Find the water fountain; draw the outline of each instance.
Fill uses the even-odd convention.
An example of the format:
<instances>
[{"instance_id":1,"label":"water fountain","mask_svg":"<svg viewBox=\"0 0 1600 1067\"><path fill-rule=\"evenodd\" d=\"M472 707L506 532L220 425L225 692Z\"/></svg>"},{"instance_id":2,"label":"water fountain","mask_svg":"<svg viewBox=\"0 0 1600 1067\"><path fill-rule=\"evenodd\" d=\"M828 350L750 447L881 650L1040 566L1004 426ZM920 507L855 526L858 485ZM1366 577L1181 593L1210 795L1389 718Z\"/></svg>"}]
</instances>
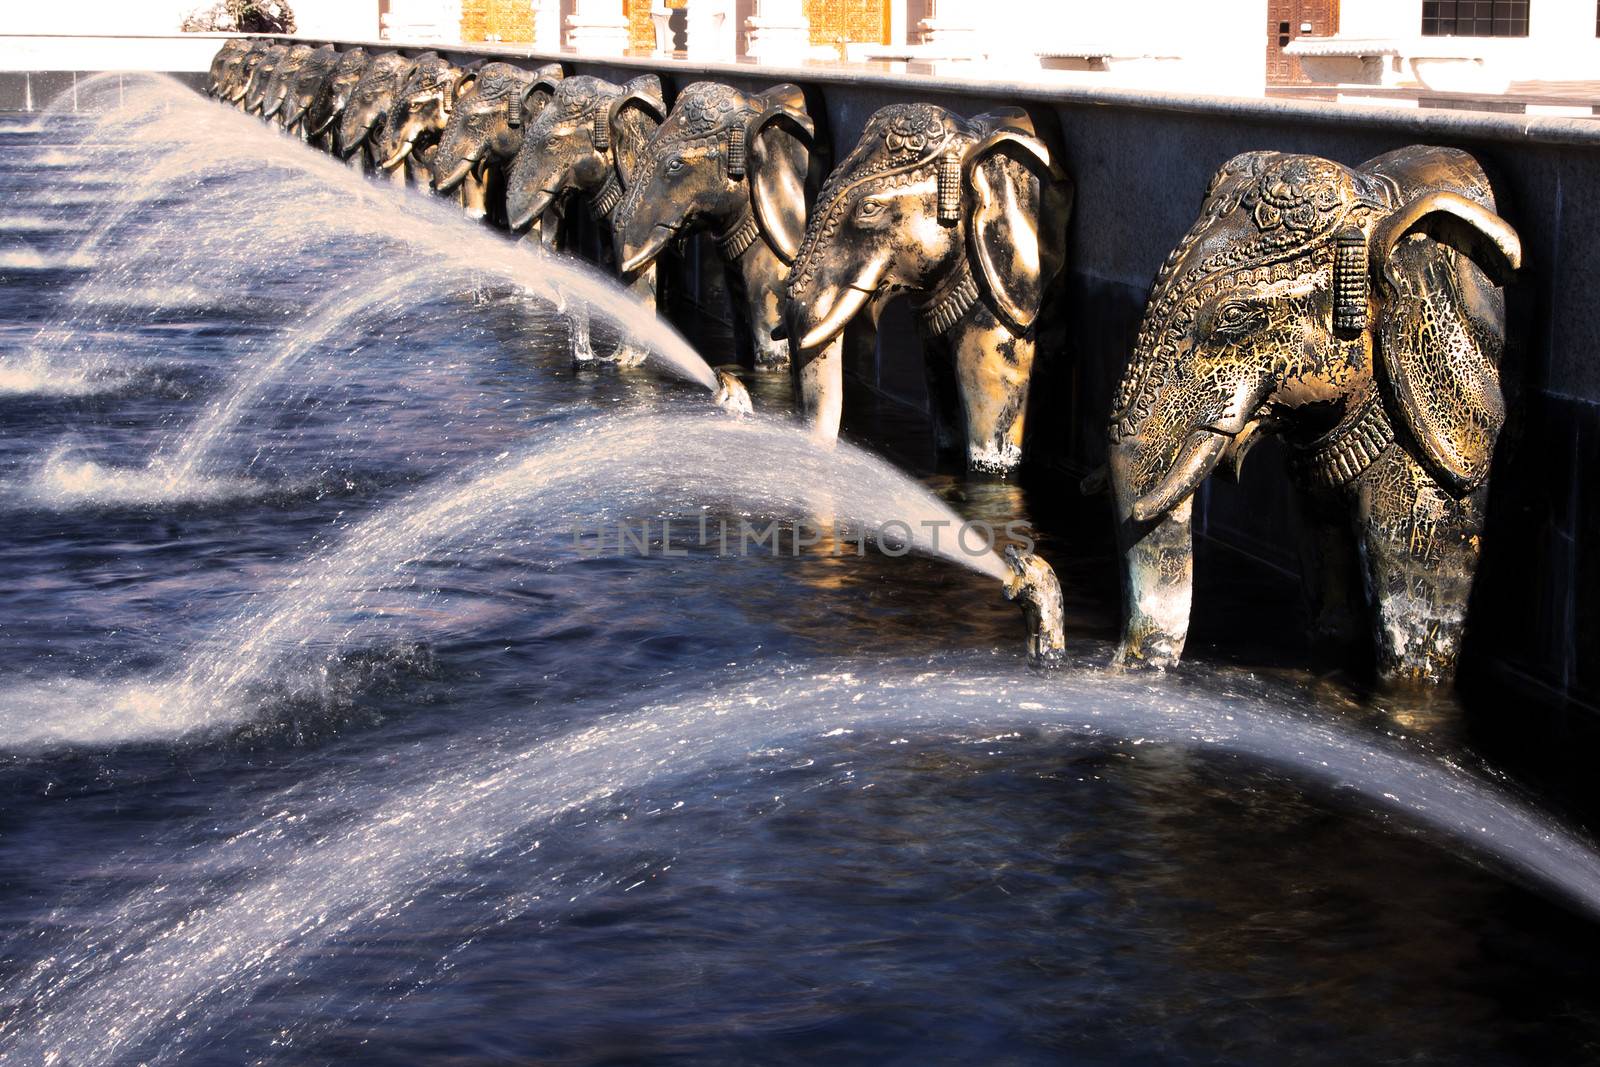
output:
<instances>
[{"instance_id":1,"label":"water fountain","mask_svg":"<svg viewBox=\"0 0 1600 1067\"><path fill-rule=\"evenodd\" d=\"M683 1054L742 1059L1059 1058L1065 1044L1101 1060L1172 1059L1224 1030L1237 1061L1274 1063L1289 1025L1314 1030L1327 1063L1397 1057L1424 1033L1443 1055L1525 1038L1515 1021L1481 1019L1483 996L1579 995L1600 900L1600 858L1590 841L1444 730L1415 730L1422 706L1380 701L1381 714L1303 673L1192 664L1165 676L1109 669L1113 620L1082 591L1110 559L1071 560L1071 526L1028 523L1030 496L1014 484L906 473L848 441L829 445L787 417L773 380L717 369L607 277L464 220L456 206L362 175L220 103L155 80L90 122L48 113L31 133L0 124L0 137L61 155L52 195L78 195L112 159L132 160L128 179L96 188L93 224L30 229L46 262L82 257L61 288L49 270L24 270L0 310L30 332L0 355L0 493L12 516L0 593L0 774L8 788L0 883L0 1059L67 1063L478 1058L589 1061ZM671 374L571 363L556 307L585 307ZM1540 1025L1557 1061L1600 1033L1578 1008ZM316 462L320 477L301 480L259 460L266 453ZM1401 994L1389 974L1429 975Z\"/></svg>"}]
</instances>

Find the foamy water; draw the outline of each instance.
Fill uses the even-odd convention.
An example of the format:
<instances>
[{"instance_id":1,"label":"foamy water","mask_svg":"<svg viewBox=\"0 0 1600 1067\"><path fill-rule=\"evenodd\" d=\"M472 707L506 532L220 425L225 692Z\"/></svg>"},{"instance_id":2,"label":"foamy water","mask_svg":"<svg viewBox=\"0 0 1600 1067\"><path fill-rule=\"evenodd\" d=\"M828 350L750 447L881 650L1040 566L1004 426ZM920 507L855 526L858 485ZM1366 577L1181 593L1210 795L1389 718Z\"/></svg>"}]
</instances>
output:
<instances>
[{"instance_id":1,"label":"foamy water","mask_svg":"<svg viewBox=\"0 0 1600 1067\"><path fill-rule=\"evenodd\" d=\"M23 496L35 504L58 508L100 505L211 503L260 495L272 488L246 478L199 475L195 472L162 464L136 468L107 465L79 457L69 446L53 453L23 485Z\"/></svg>"},{"instance_id":2,"label":"foamy water","mask_svg":"<svg viewBox=\"0 0 1600 1067\"><path fill-rule=\"evenodd\" d=\"M0 357L0 394L78 396L114 391L122 387L128 380L125 374L110 372L95 363L81 364L77 366L65 365L34 355L17 358Z\"/></svg>"}]
</instances>

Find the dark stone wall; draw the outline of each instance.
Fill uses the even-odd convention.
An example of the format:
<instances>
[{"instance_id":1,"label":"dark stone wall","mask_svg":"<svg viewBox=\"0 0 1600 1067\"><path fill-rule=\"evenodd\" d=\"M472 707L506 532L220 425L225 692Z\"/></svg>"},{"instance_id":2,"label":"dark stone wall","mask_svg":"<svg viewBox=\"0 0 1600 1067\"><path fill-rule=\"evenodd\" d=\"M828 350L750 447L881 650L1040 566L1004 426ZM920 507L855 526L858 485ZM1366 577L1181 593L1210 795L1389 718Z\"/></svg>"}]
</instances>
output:
<instances>
[{"instance_id":1,"label":"dark stone wall","mask_svg":"<svg viewBox=\"0 0 1600 1067\"><path fill-rule=\"evenodd\" d=\"M1492 177L1502 215L1518 229L1524 244L1524 269L1508 295L1509 345L1503 368L1511 415L1497 456L1483 563L1470 617L1462 687L1486 684L1519 699L1600 710L1600 309L1594 299L1600 265L1600 121L1457 112L1380 110L1281 100L1242 100L1027 85L970 84L925 75L869 73L834 67L784 69L632 59L595 60L476 46L446 52L462 60L483 56L535 65L559 59L570 73L590 73L620 82L649 69L660 73L669 103L687 83L711 78L754 91L788 79L802 85L822 143L836 160L851 148L872 111L891 102L927 101L969 116L1003 105L1025 106L1077 185L1076 208L1068 233L1068 271L1057 302L1059 343L1039 353L1028 450L1030 493L1054 484L1063 498L1076 496L1078 479L1103 459L1104 422L1156 269L1192 221L1213 171L1235 153L1261 148L1312 153L1350 164L1411 143L1451 144L1474 153ZM1281 453L1265 444L1252 453L1241 485L1210 483L1198 500L1196 529L1203 538L1265 572L1297 573ZM875 348L857 339L847 363L854 385L901 404L912 417L925 408L920 347L902 307L886 314ZM702 246L684 277L715 279ZM0 75L0 108L15 95L15 76Z\"/></svg>"}]
</instances>

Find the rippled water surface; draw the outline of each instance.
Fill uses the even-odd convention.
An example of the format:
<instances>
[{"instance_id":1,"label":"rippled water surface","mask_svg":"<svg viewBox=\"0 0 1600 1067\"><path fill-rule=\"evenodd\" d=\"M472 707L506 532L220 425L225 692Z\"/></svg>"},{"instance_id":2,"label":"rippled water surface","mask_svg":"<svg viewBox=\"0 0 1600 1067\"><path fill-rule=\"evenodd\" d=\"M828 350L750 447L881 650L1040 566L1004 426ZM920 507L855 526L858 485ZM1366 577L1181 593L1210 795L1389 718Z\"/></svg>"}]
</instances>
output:
<instances>
[{"instance_id":1,"label":"rippled water surface","mask_svg":"<svg viewBox=\"0 0 1600 1067\"><path fill-rule=\"evenodd\" d=\"M0 123L0 936L0 1061L21 1063L616 1062L1579 1063L1600 1057L1600 863L1586 835L1554 816L1536 787L1500 776L1447 727L1455 708L1366 703L1339 680L1197 662L1168 678L1110 674L1112 566L1103 534L1054 480L1020 487L930 471L916 416L863 408L850 416L910 477L855 449L824 457L787 426L784 376L745 374L764 419L737 425L712 412L683 340L627 312L626 298L394 188L367 184L245 119L155 82L103 117ZM845 549L723 556L698 524L900 517L1028 520L1066 586L1073 665L1052 676L1027 671L1019 612L1001 598L991 562ZM565 306L597 299L601 350L627 332L659 354L642 368L571 364ZM628 519L656 523L649 551L590 552L580 536ZM141 165L117 181L107 160Z\"/></svg>"}]
</instances>

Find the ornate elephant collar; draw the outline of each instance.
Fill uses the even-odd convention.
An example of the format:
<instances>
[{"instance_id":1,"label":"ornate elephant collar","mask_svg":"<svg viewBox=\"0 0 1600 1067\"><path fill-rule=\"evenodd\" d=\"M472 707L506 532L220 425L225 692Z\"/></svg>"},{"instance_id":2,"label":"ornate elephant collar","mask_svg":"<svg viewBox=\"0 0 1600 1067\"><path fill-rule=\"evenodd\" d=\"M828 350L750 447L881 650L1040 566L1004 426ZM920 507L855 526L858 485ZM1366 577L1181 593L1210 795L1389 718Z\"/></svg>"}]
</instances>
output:
<instances>
[{"instance_id":1,"label":"ornate elephant collar","mask_svg":"<svg viewBox=\"0 0 1600 1067\"><path fill-rule=\"evenodd\" d=\"M596 217L607 218L614 212L623 199L625 194L614 166L608 170L606 179L591 201L591 208Z\"/></svg>"},{"instance_id":2,"label":"ornate elephant collar","mask_svg":"<svg viewBox=\"0 0 1600 1067\"><path fill-rule=\"evenodd\" d=\"M948 331L965 316L978 301L980 296L976 280L967 261L964 256L953 277L934 293L928 301L916 309L917 321L923 332L930 336L938 336Z\"/></svg>"},{"instance_id":3,"label":"ornate elephant collar","mask_svg":"<svg viewBox=\"0 0 1600 1067\"><path fill-rule=\"evenodd\" d=\"M1394 431L1376 387L1369 386L1364 397L1334 429L1317 441L1301 449L1291 459L1291 471L1304 483L1317 488L1338 489L1355 480L1395 441Z\"/></svg>"},{"instance_id":4,"label":"ornate elephant collar","mask_svg":"<svg viewBox=\"0 0 1600 1067\"><path fill-rule=\"evenodd\" d=\"M754 243L760 235L759 226L752 210L747 205L742 211L739 217L731 226L713 235L720 252L726 261L732 262L744 254Z\"/></svg>"}]
</instances>

